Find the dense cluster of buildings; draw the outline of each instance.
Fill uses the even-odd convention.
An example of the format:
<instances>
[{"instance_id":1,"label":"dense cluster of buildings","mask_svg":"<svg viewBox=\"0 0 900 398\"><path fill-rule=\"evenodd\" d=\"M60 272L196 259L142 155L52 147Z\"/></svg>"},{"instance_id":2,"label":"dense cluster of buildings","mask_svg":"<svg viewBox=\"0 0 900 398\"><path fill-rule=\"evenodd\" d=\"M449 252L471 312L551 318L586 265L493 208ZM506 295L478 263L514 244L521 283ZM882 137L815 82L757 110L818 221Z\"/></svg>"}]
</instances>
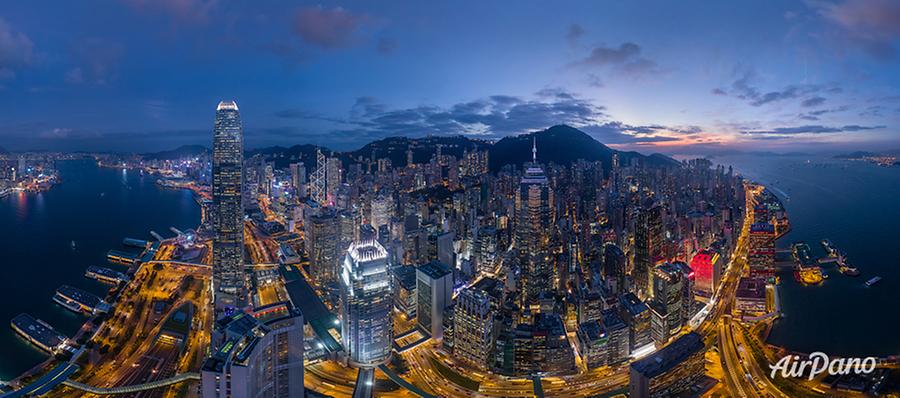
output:
<instances>
[{"instance_id":1,"label":"dense cluster of buildings","mask_svg":"<svg viewBox=\"0 0 900 398\"><path fill-rule=\"evenodd\" d=\"M6 196L15 190L30 191L34 192L47 190L58 180L58 176L55 161L66 156L56 153L45 152L37 153L20 153L16 154L0 152L0 197Z\"/></svg>"},{"instance_id":2,"label":"dense cluster of buildings","mask_svg":"<svg viewBox=\"0 0 900 398\"><path fill-rule=\"evenodd\" d=\"M256 339L294 333L294 329L241 320L247 306L240 227L244 216L262 212L260 201L265 201L266 216L256 220L303 238L299 245L280 250L307 259L306 270L321 299L339 311L343 362L356 367L372 367L390 361L394 345L395 316L410 322L437 347L473 369L509 375L577 373L579 363L588 368L621 364L653 350L674 365L702 350L685 335L690 318L715 295L742 224L745 201L742 178L703 159L661 166L646 164L642 158L632 156L625 165L614 151L610 162L577 160L569 164L542 163L538 152L540 135L532 137L531 161L523 165L508 164L491 173L487 149L469 141L450 143L429 139L401 141L406 145L405 159L387 155L380 157L374 149L369 157L330 153L317 148L287 159L263 155L242 159L239 115L235 103L223 102L217 112L212 164L212 197L208 222L213 233L213 259L216 306L225 319L223 344L252 336ZM204 392L209 379L222 391L220 376L246 365L256 349L243 344L244 353L215 351L204 377ZM669 365L653 368L633 363L632 376L641 379L640 391L654 390Z\"/></svg>"}]
</instances>

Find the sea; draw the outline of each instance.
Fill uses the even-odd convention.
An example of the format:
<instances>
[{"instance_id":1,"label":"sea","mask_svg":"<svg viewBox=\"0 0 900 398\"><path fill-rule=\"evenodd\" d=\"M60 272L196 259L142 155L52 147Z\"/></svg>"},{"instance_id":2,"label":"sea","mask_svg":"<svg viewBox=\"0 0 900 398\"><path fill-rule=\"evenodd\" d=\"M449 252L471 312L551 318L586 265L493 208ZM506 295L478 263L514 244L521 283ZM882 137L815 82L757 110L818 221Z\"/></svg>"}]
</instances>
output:
<instances>
[{"instance_id":1,"label":"sea","mask_svg":"<svg viewBox=\"0 0 900 398\"><path fill-rule=\"evenodd\" d=\"M13 193L0 200L0 319L5 325L18 314L25 312L45 321L67 336L74 336L87 317L66 310L52 301L55 289L64 284L80 287L103 297L109 286L83 277L85 270L89 265L100 265L123 271L127 267L106 263L106 252L111 249L123 249L122 240L127 237L152 241L151 230L167 237L174 235L168 228L173 227L182 230L196 228L200 221L200 209L191 191L160 188L155 183L156 178L137 171L99 167L92 159L58 161L57 166L60 173L61 183L42 193ZM48 355L31 345L8 327L0 327L0 381L12 379L45 360Z\"/></svg>"},{"instance_id":2,"label":"sea","mask_svg":"<svg viewBox=\"0 0 900 398\"><path fill-rule=\"evenodd\" d=\"M736 155L712 158L718 164L731 165L744 176L764 184L780 197L787 209L792 227L791 231L777 242L777 248L786 249L794 242L807 242L819 258L826 255L820 243L822 239L830 239L862 273L858 277L843 276L834 266L824 268L828 278L819 286L803 286L796 282L790 270L780 271L780 284L777 290L783 316L776 321L768 339L770 343L798 352L810 353L820 351L832 356L881 357L900 354L900 200L900 166L886 167L858 160L845 160L826 155ZM864 283L875 276L883 277L880 282L869 288Z\"/></svg>"}]
</instances>

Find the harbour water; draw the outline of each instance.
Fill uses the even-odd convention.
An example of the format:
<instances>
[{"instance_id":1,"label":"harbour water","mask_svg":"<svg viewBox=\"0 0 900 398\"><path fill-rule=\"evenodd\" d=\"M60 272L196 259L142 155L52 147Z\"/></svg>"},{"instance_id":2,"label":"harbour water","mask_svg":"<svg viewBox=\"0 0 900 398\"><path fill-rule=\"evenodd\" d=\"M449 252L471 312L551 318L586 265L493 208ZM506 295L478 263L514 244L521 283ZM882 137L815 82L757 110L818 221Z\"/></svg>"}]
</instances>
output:
<instances>
[{"instance_id":1,"label":"harbour water","mask_svg":"<svg viewBox=\"0 0 900 398\"><path fill-rule=\"evenodd\" d=\"M9 380L44 360L47 355L29 344L9 327L10 320L23 311L45 321L67 336L73 336L86 318L65 309L52 301L55 290L63 284L71 285L104 297L109 286L83 276L90 265L99 265L125 272L126 266L107 264L107 250L122 249L122 240L126 237L151 240L151 229L170 237L169 226L184 230L197 227L201 213L190 191L158 188L153 177L143 176L138 172L97 167L91 160L61 161L58 166L63 182L44 193L14 193L0 199L0 300L0 372L0 380Z\"/></svg>"},{"instance_id":2,"label":"harbour water","mask_svg":"<svg viewBox=\"0 0 900 398\"><path fill-rule=\"evenodd\" d=\"M864 162L840 160L824 156L775 156L741 155L713 159L716 163L733 165L737 171L772 188L782 199L789 214L792 230L777 243L780 249L789 247L791 243L801 241L808 243L817 257L824 257L825 253L819 242L826 238L830 239L860 271L860 276L852 277L841 274L835 265L823 268L829 277L819 286L803 286L796 282L789 269L782 271L779 292L783 315L775 324L768 342L799 352L821 351L834 356L883 356L900 354L900 263L896 232L900 221L900 167L883 167ZM864 287L865 281L879 275L884 279L872 287Z\"/></svg>"}]
</instances>

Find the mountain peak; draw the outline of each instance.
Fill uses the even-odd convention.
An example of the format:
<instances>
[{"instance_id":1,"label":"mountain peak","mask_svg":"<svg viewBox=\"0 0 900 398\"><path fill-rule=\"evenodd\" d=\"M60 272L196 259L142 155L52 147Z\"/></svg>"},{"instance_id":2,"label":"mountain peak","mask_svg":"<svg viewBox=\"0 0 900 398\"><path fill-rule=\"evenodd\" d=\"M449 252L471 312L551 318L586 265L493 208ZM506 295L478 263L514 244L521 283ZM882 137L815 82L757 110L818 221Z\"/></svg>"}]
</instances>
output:
<instances>
[{"instance_id":1,"label":"mountain peak","mask_svg":"<svg viewBox=\"0 0 900 398\"><path fill-rule=\"evenodd\" d=\"M537 145L537 160L541 163L554 163L567 165L580 159L588 161L599 161L603 163L604 169L608 170L612 163L612 156L617 153L621 162L629 165L634 158L652 165L667 166L673 166L669 159L663 156L646 156L636 152L627 152L617 151L599 142L587 133L569 125L561 124L542 130L516 136L508 136L495 143L491 148L489 160L491 170L496 171L508 164L519 165L532 160L532 145Z\"/></svg>"}]
</instances>

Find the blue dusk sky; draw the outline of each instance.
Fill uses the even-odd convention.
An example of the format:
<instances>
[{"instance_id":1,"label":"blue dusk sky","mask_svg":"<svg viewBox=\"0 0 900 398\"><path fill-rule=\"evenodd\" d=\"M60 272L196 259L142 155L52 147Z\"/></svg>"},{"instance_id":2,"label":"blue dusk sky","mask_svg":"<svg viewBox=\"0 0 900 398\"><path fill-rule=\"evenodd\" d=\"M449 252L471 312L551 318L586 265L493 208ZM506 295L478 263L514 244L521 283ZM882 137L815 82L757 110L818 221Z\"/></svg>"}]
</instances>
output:
<instances>
[{"instance_id":1,"label":"blue dusk sky","mask_svg":"<svg viewBox=\"0 0 900 398\"><path fill-rule=\"evenodd\" d=\"M154 151L189 144L210 145L215 105L222 99L235 99L243 115L247 148L308 143L353 150L372 140L396 135L461 134L489 140L565 123L576 126L612 147L650 152L703 154L726 150L791 150L900 149L900 0L762 1L391 1L302 3L294 1L162 0L48 1L2 1L0 12L0 147L11 149Z\"/></svg>"}]
</instances>

